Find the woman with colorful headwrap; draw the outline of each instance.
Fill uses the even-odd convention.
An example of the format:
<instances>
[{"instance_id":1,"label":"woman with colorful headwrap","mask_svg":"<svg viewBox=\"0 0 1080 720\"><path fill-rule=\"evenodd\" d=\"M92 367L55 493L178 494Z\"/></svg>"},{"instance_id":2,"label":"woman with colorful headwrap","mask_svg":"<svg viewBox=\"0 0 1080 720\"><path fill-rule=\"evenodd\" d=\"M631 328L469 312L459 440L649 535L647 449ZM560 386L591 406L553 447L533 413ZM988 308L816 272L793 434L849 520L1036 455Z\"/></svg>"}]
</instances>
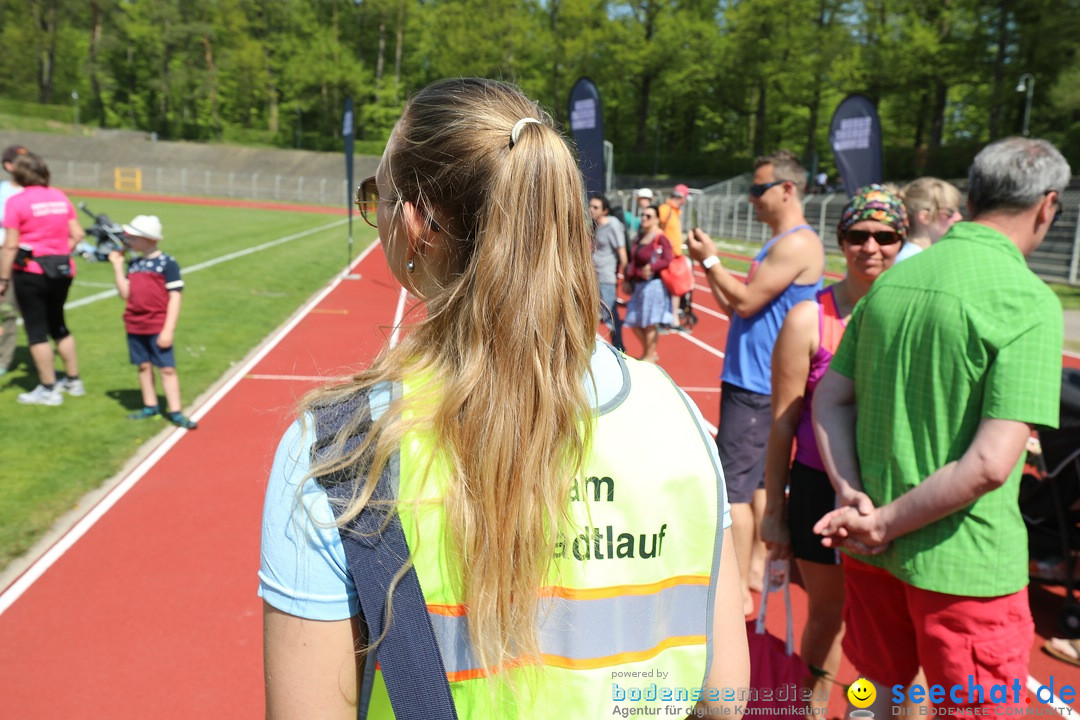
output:
<instances>
[{"instance_id":1,"label":"woman with colorful headwrap","mask_svg":"<svg viewBox=\"0 0 1080 720\"><path fill-rule=\"evenodd\" d=\"M847 277L817 293L816 300L797 303L787 315L776 341L772 362L772 425L767 449L765 479L767 500L761 533L773 556L784 557L794 554L808 594L809 616L801 640L800 654L812 668L836 676L842 654L844 586L842 569L837 551L823 547L811 528L822 516L835 508L835 495L819 455L811 424L811 400L814 389L826 370L856 303L868 292L876 278L893 263L909 226L902 201L879 184L860 189L844 209L836 234L847 264ZM815 672L814 697L827 697L822 672ZM791 462L793 441L796 445L795 460Z\"/></svg>"}]
</instances>

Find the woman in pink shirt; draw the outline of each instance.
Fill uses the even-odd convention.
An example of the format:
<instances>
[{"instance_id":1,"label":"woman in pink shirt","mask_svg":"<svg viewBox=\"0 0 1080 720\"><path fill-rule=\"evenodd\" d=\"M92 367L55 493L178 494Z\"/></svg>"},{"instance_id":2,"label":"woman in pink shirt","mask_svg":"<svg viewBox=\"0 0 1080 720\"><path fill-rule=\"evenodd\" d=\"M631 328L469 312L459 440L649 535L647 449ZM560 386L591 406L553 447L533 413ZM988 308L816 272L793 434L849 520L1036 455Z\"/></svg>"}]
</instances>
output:
<instances>
[{"instance_id":1,"label":"woman in pink shirt","mask_svg":"<svg viewBox=\"0 0 1080 720\"><path fill-rule=\"evenodd\" d=\"M4 209L3 226L5 230L3 247L0 251L0 292L13 284L28 338L29 349L40 381L34 390L18 395L18 401L25 404L60 405L63 401L62 391L75 396L86 394L79 376L75 341L65 323L64 306L75 272L74 264L70 256L71 249L83 238L84 232L77 221L74 208L64 193L49 186L49 169L41 158L29 151L14 160L12 172L14 181L25 189L9 199ZM66 377L57 382L50 337L64 362Z\"/></svg>"},{"instance_id":2,"label":"woman in pink shirt","mask_svg":"<svg viewBox=\"0 0 1080 720\"><path fill-rule=\"evenodd\" d=\"M773 350L771 403L773 420L767 450L765 476L767 501L761 532L772 554L781 557L795 556L809 601L809 617L801 639L800 654L815 672L813 698L826 697L828 677L834 677L840 666L843 628L844 578L837 551L824 547L811 530L819 518L836 507L835 495L819 455L811 424L811 397L841 339L854 305L867 293L877 278L892 265L908 232L908 220L901 200L881 185L870 185L859 190L845 207L837 231L838 242L847 264L846 278L817 293L817 298L796 304L786 316ZM824 714L826 702L814 702Z\"/></svg>"}]
</instances>

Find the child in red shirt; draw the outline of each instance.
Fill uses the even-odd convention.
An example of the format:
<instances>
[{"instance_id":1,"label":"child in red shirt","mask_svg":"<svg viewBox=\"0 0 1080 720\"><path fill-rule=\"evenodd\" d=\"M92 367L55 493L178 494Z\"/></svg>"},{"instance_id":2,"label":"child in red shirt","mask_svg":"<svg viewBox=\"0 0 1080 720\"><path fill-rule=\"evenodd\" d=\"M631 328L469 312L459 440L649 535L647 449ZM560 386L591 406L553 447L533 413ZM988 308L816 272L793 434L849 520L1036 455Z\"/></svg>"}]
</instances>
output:
<instances>
[{"instance_id":1,"label":"child in red shirt","mask_svg":"<svg viewBox=\"0 0 1080 720\"><path fill-rule=\"evenodd\" d=\"M157 366L169 411L163 414L173 424L186 429L195 429L197 424L182 414L180 390L173 349L174 333L181 307L181 292L184 286L179 266L174 258L158 249L157 245L163 238L159 217L140 215L122 227L129 247L140 255L129 263L126 274L123 267L124 256L118 251L110 252L109 259L114 268L115 280L120 296L127 302L124 317L131 363L137 367L144 408L128 416L133 421L161 415L153 372Z\"/></svg>"}]
</instances>

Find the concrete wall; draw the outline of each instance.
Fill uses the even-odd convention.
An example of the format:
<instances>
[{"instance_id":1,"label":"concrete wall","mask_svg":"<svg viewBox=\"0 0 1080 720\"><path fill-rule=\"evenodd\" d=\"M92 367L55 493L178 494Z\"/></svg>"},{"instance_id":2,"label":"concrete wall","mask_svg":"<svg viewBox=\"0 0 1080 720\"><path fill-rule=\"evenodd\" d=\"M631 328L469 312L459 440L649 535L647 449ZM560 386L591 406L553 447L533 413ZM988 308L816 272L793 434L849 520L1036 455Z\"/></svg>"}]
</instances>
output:
<instances>
[{"instance_id":1,"label":"concrete wall","mask_svg":"<svg viewBox=\"0 0 1080 720\"><path fill-rule=\"evenodd\" d=\"M60 187L107 189L123 189L116 187L116 168L137 168L141 174L141 191L150 193L201 195L336 204L346 196L344 153L326 153L300 150L266 149L180 142L152 141L148 135L136 132L96 130L89 137L6 131L0 131L0 147L21 143L42 156L49 165L53 184ZM357 155L354 159L354 178L356 183L374 174L380 158Z\"/></svg>"}]
</instances>

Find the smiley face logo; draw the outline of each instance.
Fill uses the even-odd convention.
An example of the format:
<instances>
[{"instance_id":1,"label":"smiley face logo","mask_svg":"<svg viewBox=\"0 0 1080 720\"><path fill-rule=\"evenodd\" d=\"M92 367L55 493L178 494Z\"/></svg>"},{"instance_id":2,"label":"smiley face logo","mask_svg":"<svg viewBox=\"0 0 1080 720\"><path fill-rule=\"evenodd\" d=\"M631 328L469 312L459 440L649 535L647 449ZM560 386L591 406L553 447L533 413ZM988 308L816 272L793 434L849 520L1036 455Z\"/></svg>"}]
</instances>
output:
<instances>
[{"instance_id":1,"label":"smiley face logo","mask_svg":"<svg viewBox=\"0 0 1080 720\"><path fill-rule=\"evenodd\" d=\"M848 699L852 705L858 708L867 708L873 703L876 697L876 691L874 685L864 678L860 678L849 686L847 693Z\"/></svg>"}]
</instances>

